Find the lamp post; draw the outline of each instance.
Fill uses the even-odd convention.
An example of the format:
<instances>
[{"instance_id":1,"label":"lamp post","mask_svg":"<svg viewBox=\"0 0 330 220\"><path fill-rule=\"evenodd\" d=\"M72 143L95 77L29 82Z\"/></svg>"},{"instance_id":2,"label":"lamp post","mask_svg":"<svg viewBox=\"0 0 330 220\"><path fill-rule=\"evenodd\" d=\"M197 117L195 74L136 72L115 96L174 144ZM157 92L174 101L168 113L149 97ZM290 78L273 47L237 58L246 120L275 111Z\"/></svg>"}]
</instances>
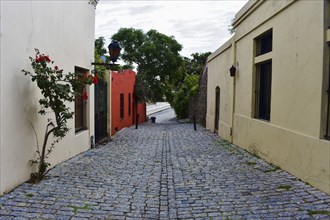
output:
<instances>
[{"instance_id":1,"label":"lamp post","mask_svg":"<svg viewBox=\"0 0 330 220\"><path fill-rule=\"evenodd\" d=\"M101 65L106 66L110 68L110 67L119 65L120 64L115 64L120 54L121 48L118 42L117 41L113 41L109 44L108 48L110 56L110 61L112 61L112 63L96 63L92 62L92 65Z\"/></svg>"}]
</instances>

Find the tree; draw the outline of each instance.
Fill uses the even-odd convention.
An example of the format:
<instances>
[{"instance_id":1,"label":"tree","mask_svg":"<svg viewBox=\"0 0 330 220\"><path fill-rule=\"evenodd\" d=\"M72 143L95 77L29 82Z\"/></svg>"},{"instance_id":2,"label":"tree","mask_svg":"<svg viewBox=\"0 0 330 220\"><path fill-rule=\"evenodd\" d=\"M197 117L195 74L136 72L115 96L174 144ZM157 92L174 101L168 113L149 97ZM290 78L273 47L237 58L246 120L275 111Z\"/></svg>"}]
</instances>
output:
<instances>
[{"instance_id":1,"label":"tree","mask_svg":"<svg viewBox=\"0 0 330 220\"><path fill-rule=\"evenodd\" d=\"M191 54L192 58L193 59L188 59L188 61L186 65L186 70L188 74L195 74L199 75L202 70L203 65L206 63L207 59L207 57L212 53L210 52L206 52L204 53L195 53Z\"/></svg>"},{"instance_id":2,"label":"tree","mask_svg":"<svg viewBox=\"0 0 330 220\"><path fill-rule=\"evenodd\" d=\"M198 85L199 75L191 74L192 75L187 74L186 75L183 82L178 90L174 93L174 97L172 102L171 103L171 104L175 111L176 115L178 119L187 118L187 117L189 113L189 103L192 97L196 96L198 92Z\"/></svg>"},{"instance_id":3,"label":"tree","mask_svg":"<svg viewBox=\"0 0 330 220\"><path fill-rule=\"evenodd\" d=\"M137 66L137 81L136 85L140 87L136 89L138 97L148 101L161 101L170 93L171 87L170 85L179 77L181 73L179 70L182 64L182 58L179 53L183 47L172 37L170 37L158 32L155 30L151 30L146 33L139 29L129 28L121 28L117 33L112 36L112 39L119 41L123 49L121 57L125 62L131 65L136 64Z\"/></svg>"},{"instance_id":4,"label":"tree","mask_svg":"<svg viewBox=\"0 0 330 220\"><path fill-rule=\"evenodd\" d=\"M172 91L172 98L170 102L175 111L178 118L187 118L189 114L189 103L195 98L198 93L199 89L199 77L204 65L207 60L207 58L212 52L207 52L205 53L195 53L191 54L192 59L184 58L183 72L185 73L183 79L179 79Z\"/></svg>"}]
</instances>

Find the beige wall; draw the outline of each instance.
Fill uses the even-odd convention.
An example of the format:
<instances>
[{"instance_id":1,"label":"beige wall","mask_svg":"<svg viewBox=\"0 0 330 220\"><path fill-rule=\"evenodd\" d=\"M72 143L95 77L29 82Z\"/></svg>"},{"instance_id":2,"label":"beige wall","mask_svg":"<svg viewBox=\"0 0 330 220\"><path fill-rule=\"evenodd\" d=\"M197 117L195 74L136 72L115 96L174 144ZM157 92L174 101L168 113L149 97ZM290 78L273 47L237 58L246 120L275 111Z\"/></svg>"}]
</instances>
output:
<instances>
[{"instance_id":1,"label":"beige wall","mask_svg":"<svg viewBox=\"0 0 330 220\"><path fill-rule=\"evenodd\" d=\"M236 79L233 132L233 143L255 153L324 191L330 194L330 142L322 139L323 132L321 119L324 114L324 83L328 64L329 54L323 52L326 47L324 36L325 28L324 5L326 1L291 1L251 1L236 15L235 30L236 57L230 62L224 65L220 60L217 64L212 60L208 63L218 69L230 66L236 60L238 71ZM255 63L272 58L271 118L269 122L254 118L254 91ZM273 51L258 57L254 57L254 38L272 28L273 32ZM216 77L209 72L209 81L213 81ZM209 105L210 109L215 108Z\"/></svg>"},{"instance_id":2,"label":"beige wall","mask_svg":"<svg viewBox=\"0 0 330 220\"><path fill-rule=\"evenodd\" d=\"M206 125L207 129L209 129L214 132L215 124L215 115L216 87L220 87L220 114L218 130L218 134L224 138L230 141L231 137L230 131L232 126L232 107L233 99L232 101L233 93L233 80L229 74L229 69L233 63L232 61L234 56L232 44L232 40L230 40L226 43L215 52L209 56L208 60L208 71L207 100L208 104L207 106Z\"/></svg>"},{"instance_id":3,"label":"beige wall","mask_svg":"<svg viewBox=\"0 0 330 220\"><path fill-rule=\"evenodd\" d=\"M65 72L73 72L76 65L85 69L92 69L91 62L94 56L94 27L95 7L86 0L81 1L1 1L1 59L0 90L1 101L0 132L1 137L0 148L0 194L8 191L19 184L27 180L33 170L29 161L36 158L36 139L28 120L33 123L37 132L39 145L41 145L47 118L37 114L40 107L38 101L41 96L40 91L28 76L23 76L22 69L32 70L28 57L34 55L34 48L38 48L43 52L49 54L51 59L55 61L54 65L58 65ZM94 89L91 85L88 89L89 97L87 104L88 117L87 122L88 130L75 134L74 127L74 120L70 120L68 124L71 129L68 135L57 145L50 157L49 162L54 165L90 148L90 136L94 135ZM74 108L73 102L69 107Z\"/></svg>"}]
</instances>

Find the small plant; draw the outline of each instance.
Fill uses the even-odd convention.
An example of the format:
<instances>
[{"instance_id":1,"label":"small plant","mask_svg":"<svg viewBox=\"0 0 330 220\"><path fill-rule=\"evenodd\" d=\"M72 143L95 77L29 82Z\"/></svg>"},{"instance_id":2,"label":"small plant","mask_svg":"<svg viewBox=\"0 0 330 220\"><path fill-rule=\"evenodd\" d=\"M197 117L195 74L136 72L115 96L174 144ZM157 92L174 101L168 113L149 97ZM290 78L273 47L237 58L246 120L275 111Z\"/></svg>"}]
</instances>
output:
<instances>
[{"instance_id":1,"label":"small plant","mask_svg":"<svg viewBox=\"0 0 330 220\"><path fill-rule=\"evenodd\" d=\"M74 214L78 214L77 213L79 209L84 210L93 210L88 206L90 205L86 204L82 207L77 206L71 205L73 206L68 206L68 207L73 209Z\"/></svg>"},{"instance_id":2,"label":"small plant","mask_svg":"<svg viewBox=\"0 0 330 220\"><path fill-rule=\"evenodd\" d=\"M281 168L277 166L276 166L274 168L266 170L263 170L264 173L275 172Z\"/></svg>"},{"instance_id":3,"label":"small plant","mask_svg":"<svg viewBox=\"0 0 330 220\"><path fill-rule=\"evenodd\" d=\"M292 189L291 188L291 186L289 185L280 185L282 186L278 186L277 189L288 190Z\"/></svg>"},{"instance_id":4,"label":"small plant","mask_svg":"<svg viewBox=\"0 0 330 220\"><path fill-rule=\"evenodd\" d=\"M315 215L326 215L330 216L330 211L324 210L308 210L308 213L310 216Z\"/></svg>"},{"instance_id":5,"label":"small plant","mask_svg":"<svg viewBox=\"0 0 330 220\"><path fill-rule=\"evenodd\" d=\"M248 161L246 164L250 166L258 164L255 162Z\"/></svg>"},{"instance_id":6,"label":"small plant","mask_svg":"<svg viewBox=\"0 0 330 220\"><path fill-rule=\"evenodd\" d=\"M31 198L35 195L31 193L28 193L24 195L27 196L25 197Z\"/></svg>"},{"instance_id":7,"label":"small plant","mask_svg":"<svg viewBox=\"0 0 330 220\"><path fill-rule=\"evenodd\" d=\"M98 81L98 76L94 76L90 74L86 73L83 75L75 73L71 73L63 74L63 69L61 69L57 66L51 66L55 63L50 59L48 55L41 54L39 50L35 48L35 57L29 57L33 71L22 70L23 73L31 77L32 82L36 82L43 96L39 101L41 108L38 113L42 115L53 114L54 117L48 118L42 146L40 150L37 140L37 152L38 158L32 161L32 164L38 164L38 172L31 174L31 182L37 182L43 179L47 172L50 165L46 160L54 148L55 144L65 137L69 130L67 126L67 121L72 118L74 114L66 104L69 102L73 102L77 94L81 95L84 100L87 100L88 96L87 92L81 93L83 86L87 85L96 84ZM48 145L48 140L51 134L54 138L49 147ZM33 128L35 135L37 135L32 123L30 122Z\"/></svg>"}]
</instances>

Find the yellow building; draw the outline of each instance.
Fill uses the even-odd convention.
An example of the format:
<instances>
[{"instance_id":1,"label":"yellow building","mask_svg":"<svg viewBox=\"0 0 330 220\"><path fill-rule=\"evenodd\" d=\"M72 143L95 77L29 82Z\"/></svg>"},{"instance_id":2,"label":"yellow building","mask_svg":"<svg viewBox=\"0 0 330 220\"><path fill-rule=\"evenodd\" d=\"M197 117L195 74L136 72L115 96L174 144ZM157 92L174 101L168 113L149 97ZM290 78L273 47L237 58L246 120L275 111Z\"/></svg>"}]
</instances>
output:
<instances>
[{"instance_id":1,"label":"yellow building","mask_svg":"<svg viewBox=\"0 0 330 220\"><path fill-rule=\"evenodd\" d=\"M329 111L330 71L330 0L307 1L297 0L281 0L275 1L251 0L236 14L233 24L235 33L233 37L208 57L208 89L206 127L227 140L254 153L316 187L330 194L330 115ZM229 70L232 65L236 69L234 76L230 76Z\"/></svg>"}]
</instances>

